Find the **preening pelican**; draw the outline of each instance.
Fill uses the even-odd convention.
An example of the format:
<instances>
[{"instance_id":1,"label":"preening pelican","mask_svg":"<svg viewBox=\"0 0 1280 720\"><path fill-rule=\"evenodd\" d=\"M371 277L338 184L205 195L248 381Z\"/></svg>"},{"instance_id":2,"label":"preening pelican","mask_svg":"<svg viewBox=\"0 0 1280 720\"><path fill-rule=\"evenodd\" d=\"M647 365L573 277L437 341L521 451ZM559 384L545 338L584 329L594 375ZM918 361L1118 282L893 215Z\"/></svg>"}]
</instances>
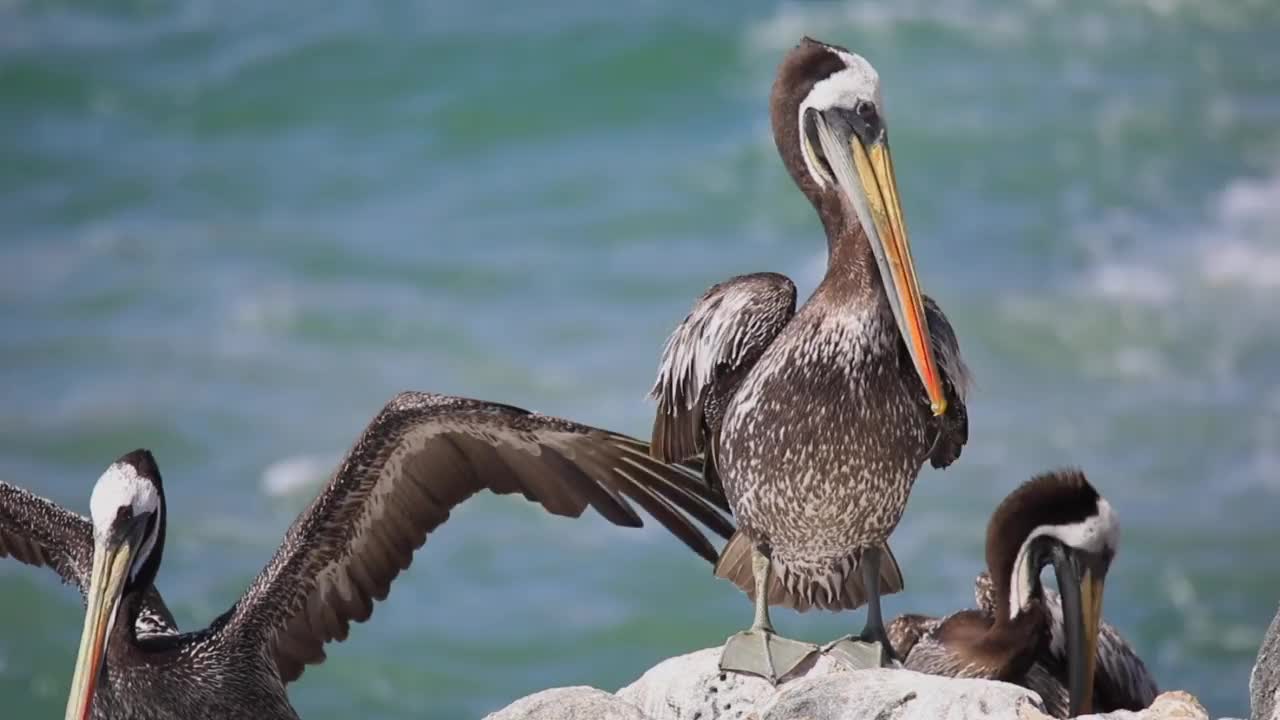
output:
<instances>
[{"instance_id":1,"label":"preening pelican","mask_svg":"<svg viewBox=\"0 0 1280 720\"><path fill-rule=\"evenodd\" d=\"M1157 694L1156 685L1143 664L1114 630L1100 621L1104 580L1118 546L1119 526L1113 509L1080 472L1072 470L1043 474L1021 485L997 507L988 525L986 548L989 580L978 578L978 609L960 611L943 618L904 614L889 625L889 635L906 668L939 675L996 679L1022 685L1039 693L1050 713L1058 717L1120 709L1142 709L1151 704ZM1052 564L1061 595L1044 588L1039 580L1042 569Z\"/></svg>"}]
</instances>

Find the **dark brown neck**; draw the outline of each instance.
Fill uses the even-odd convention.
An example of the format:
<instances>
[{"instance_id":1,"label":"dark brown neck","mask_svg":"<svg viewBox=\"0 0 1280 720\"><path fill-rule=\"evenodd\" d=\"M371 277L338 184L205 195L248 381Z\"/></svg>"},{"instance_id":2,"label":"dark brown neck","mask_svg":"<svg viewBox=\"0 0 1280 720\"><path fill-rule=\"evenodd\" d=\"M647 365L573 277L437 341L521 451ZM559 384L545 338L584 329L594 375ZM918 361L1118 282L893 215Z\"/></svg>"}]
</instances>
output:
<instances>
[{"instance_id":1,"label":"dark brown neck","mask_svg":"<svg viewBox=\"0 0 1280 720\"><path fill-rule=\"evenodd\" d=\"M128 590L122 597L109 635L106 639L104 651L105 658L105 667L117 669L127 667L136 662L140 648L137 636L136 625L141 610L142 592Z\"/></svg>"},{"instance_id":2,"label":"dark brown neck","mask_svg":"<svg viewBox=\"0 0 1280 720\"><path fill-rule=\"evenodd\" d=\"M1017 617L1010 619L1008 614L998 615L989 630L980 640L977 648L982 656L987 658L998 679L1017 679L1028 671L1041 645L1047 639L1049 615L1042 602L1037 599L1019 613Z\"/></svg>"},{"instance_id":3,"label":"dark brown neck","mask_svg":"<svg viewBox=\"0 0 1280 720\"><path fill-rule=\"evenodd\" d=\"M143 592L134 590L129 590L122 596L115 624L112 631L112 635L107 641L111 643L127 643L131 645L137 645L137 636L136 632L137 622L141 612Z\"/></svg>"},{"instance_id":4,"label":"dark brown neck","mask_svg":"<svg viewBox=\"0 0 1280 720\"><path fill-rule=\"evenodd\" d=\"M1037 584L1027 605L1019 609L1016 617L1011 617L1012 609L1011 597L1012 571L1022 543L1006 542L988 546L988 570L995 602L994 622L981 641L994 659L998 658L1001 665L1000 678L1017 678L1027 671L1041 643L1047 641L1049 617Z\"/></svg>"},{"instance_id":5,"label":"dark brown neck","mask_svg":"<svg viewBox=\"0 0 1280 720\"><path fill-rule=\"evenodd\" d=\"M1014 561L1012 557L1006 563L1002 563L999 568L989 566L988 573L992 586L995 603L995 616L997 620L1007 620L1011 613L1011 605L1010 594L1012 579L1011 574ZM1040 597L1035 597L1032 601L1038 601Z\"/></svg>"},{"instance_id":6,"label":"dark brown neck","mask_svg":"<svg viewBox=\"0 0 1280 720\"><path fill-rule=\"evenodd\" d=\"M812 197L827 236L828 252L827 272L821 284L829 291L838 291L842 297L868 300L883 294L883 288L876 261L863 228L855 221L850 222L841 209L841 202L835 192L827 192Z\"/></svg>"}]
</instances>

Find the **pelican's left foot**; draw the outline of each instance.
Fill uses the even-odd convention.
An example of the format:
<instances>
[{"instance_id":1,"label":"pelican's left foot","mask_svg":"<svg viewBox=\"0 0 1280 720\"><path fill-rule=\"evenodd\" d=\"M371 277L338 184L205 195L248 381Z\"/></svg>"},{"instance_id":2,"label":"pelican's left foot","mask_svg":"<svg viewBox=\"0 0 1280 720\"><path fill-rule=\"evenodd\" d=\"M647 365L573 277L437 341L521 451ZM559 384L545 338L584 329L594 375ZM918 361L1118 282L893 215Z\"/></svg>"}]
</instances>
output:
<instances>
[{"instance_id":1,"label":"pelican's left foot","mask_svg":"<svg viewBox=\"0 0 1280 720\"><path fill-rule=\"evenodd\" d=\"M888 667L900 667L900 665L879 641L866 641L850 636L846 636L830 643L822 648L822 653L830 655L837 658L855 670Z\"/></svg>"},{"instance_id":2,"label":"pelican's left foot","mask_svg":"<svg viewBox=\"0 0 1280 720\"><path fill-rule=\"evenodd\" d=\"M775 686L809 657L819 652L819 646L777 636L770 627L754 627L730 637L723 649L719 666L722 671L731 671L758 675Z\"/></svg>"},{"instance_id":3,"label":"pelican's left foot","mask_svg":"<svg viewBox=\"0 0 1280 720\"><path fill-rule=\"evenodd\" d=\"M883 624L880 603L879 577L883 551L877 547L865 551L859 564L867 594L867 620L860 637L846 636L823 647L824 654L830 654L844 661L854 669L867 669L885 667L901 667Z\"/></svg>"}]
</instances>

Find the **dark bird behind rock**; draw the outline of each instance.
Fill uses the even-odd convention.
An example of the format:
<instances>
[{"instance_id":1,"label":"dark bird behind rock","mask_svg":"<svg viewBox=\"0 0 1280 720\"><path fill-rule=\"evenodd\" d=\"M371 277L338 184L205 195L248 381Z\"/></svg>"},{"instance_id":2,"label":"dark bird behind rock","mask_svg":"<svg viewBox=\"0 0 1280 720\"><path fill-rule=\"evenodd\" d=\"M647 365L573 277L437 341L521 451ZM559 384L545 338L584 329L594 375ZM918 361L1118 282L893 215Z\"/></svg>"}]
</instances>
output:
<instances>
[{"instance_id":1,"label":"dark bird behind rock","mask_svg":"<svg viewBox=\"0 0 1280 720\"><path fill-rule=\"evenodd\" d=\"M963 610L942 618L904 614L890 624L888 633L905 668L938 675L999 680L1021 685L1039 693L1049 713L1057 717L1122 709L1139 710L1152 704L1158 688L1143 663L1113 627L1101 622L1103 583L1118 544L1119 526L1114 511L1079 471L1062 471L1038 476L1016 489L996 509L988 525L986 548L988 572L978 578L976 593L979 609ZM1053 565L1061 595L1043 588L1039 575L1046 565Z\"/></svg>"}]
</instances>

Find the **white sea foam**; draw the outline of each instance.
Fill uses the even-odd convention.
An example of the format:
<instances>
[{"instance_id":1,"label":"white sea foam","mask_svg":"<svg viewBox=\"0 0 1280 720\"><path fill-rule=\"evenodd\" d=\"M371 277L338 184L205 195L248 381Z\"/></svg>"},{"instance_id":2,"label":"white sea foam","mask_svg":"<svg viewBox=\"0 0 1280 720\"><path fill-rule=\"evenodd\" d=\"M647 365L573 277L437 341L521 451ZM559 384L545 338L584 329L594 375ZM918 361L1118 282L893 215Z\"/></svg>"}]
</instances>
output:
<instances>
[{"instance_id":1,"label":"white sea foam","mask_svg":"<svg viewBox=\"0 0 1280 720\"><path fill-rule=\"evenodd\" d=\"M1213 212L1214 222L1207 230L1200 244L1200 265L1205 284L1214 287L1235 287L1271 293L1280 290L1280 168L1267 177L1236 180L1228 185L1216 199Z\"/></svg>"},{"instance_id":2,"label":"white sea foam","mask_svg":"<svg viewBox=\"0 0 1280 720\"><path fill-rule=\"evenodd\" d=\"M757 52L774 53L793 47L804 34L841 45L839 35L855 31L870 34L881 34L924 22L992 41L1008 41L1025 38L1032 16L1016 6L1004 10L979 5L971 0L952 0L941 2L926 0L906 0L898 3L884 3L867 1L814 5L784 4L773 16L750 27L747 37L750 48Z\"/></svg>"},{"instance_id":3,"label":"white sea foam","mask_svg":"<svg viewBox=\"0 0 1280 720\"><path fill-rule=\"evenodd\" d=\"M1078 233L1089 252L1098 258L1083 276L1079 288L1085 295L1155 305L1169 305L1183 299L1197 305L1197 295L1208 290L1244 290L1272 294L1280 290L1280 201L1280 167L1266 177L1237 179L1227 184L1209 203L1208 217L1201 227L1185 231L1164 229L1131 219L1115 219L1083 229ZM1126 244L1135 250L1119 255L1112 248ZM1232 298L1232 302L1251 303L1251 298Z\"/></svg>"},{"instance_id":4,"label":"white sea foam","mask_svg":"<svg viewBox=\"0 0 1280 720\"><path fill-rule=\"evenodd\" d=\"M1218 197L1215 205L1216 213L1228 222L1248 224L1255 221L1280 219L1280 205L1276 201L1280 196L1280 169L1271 175L1260 179L1248 178L1232 182Z\"/></svg>"},{"instance_id":5,"label":"white sea foam","mask_svg":"<svg viewBox=\"0 0 1280 720\"><path fill-rule=\"evenodd\" d=\"M262 489L268 496L281 497L296 494L317 488L328 479L339 460L331 455L298 455L276 461L267 466L262 473L261 484Z\"/></svg>"},{"instance_id":6,"label":"white sea foam","mask_svg":"<svg viewBox=\"0 0 1280 720\"><path fill-rule=\"evenodd\" d=\"M1095 354L1085 359L1086 367L1100 375L1132 381L1161 381L1174 379L1173 374L1165 357L1156 349L1131 345L1113 349L1109 352Z\"/></svg>"},{"instance_id":7,"label":"white sea foam","mask_svg":"<svg viewBox=\"0 0 1280 720\"><path fill-rule=\"evenodd\" d=\"M1130 262L1111 262L1099 266L1086 278L1085 285L1090 294L1110 299L1151 304L1166 304L1172 299L1176 291L1173 280L1168 274L1157 268L1149 267Z\"/></svg>"},{"instance_id":8,"label":"white sea foam","mask_svg":"<svg viewBox=\"0 0 1280 720\"><path fill-rule=\"evenodd\" d=\"M1280 248L1263 248L1242 243L1232 243L1216 248L1206 248L1203 252L1202 278L1209 286L1226 287L1238 287L1261 291L1280 291Z\"/></svg>"},{"instance_id":9,"label":"white sea foam","mask_svg":"<svg viewBox=\"0 0 1280 720\"><path fill-rule=\"evenodd\" d=\"M301 313L301 302L292 288L276 286L262 289L235 298L231 313L235 329L268 332L295 322Z\"/></svg>"}]
</instances>

